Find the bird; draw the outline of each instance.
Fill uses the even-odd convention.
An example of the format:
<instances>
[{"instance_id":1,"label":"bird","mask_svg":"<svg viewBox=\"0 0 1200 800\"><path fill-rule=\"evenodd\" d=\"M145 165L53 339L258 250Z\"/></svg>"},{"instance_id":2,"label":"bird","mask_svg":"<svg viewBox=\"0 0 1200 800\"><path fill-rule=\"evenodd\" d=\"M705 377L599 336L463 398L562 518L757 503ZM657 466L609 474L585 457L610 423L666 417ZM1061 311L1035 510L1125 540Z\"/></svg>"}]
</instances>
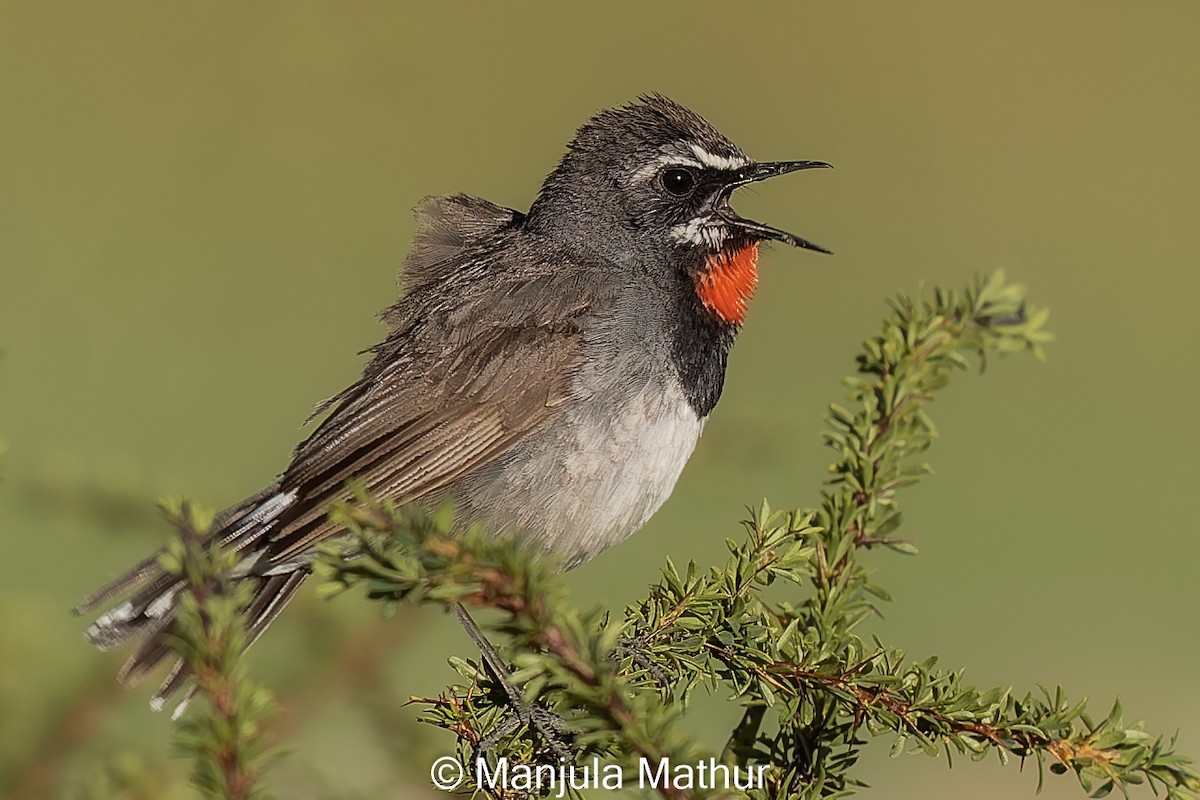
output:
<instances>
[{"instance_id":1,"label":"bird","mask_svg":"<svg viewBox=\"0 0 1200 800\"><path fill-rule=\"evenodd\" d=\"M824 248L780 229L739 216L729 203L736 188L800 170L829 167L821 161L756 162L700 115L658 93L595 113L576 133L525 214L464 193L426 198L417 206L414 240L401 270L399 299L380 314L387 335L373 347L360 379L316 408L320 422L294 450L286 469L265 489L216 515L207 538L237 552L236 580L251 583L251 600L243 612L249 643L256 641L313 572L314 547L344 532L327 512L331 505L353 499L353 480L377 497L434 509L449 501L463 524L478 523L496 535L519 533L530 546L554 555L563 570L576 567L640 529L669 497L723 390L727 360L756 287L759 246L773 241L828 254ZM179 577L163 569L157 552L86 598L73 610L79 614L109 606L85 631L86 640L102 651L140 640L117 677L134 686L175 655L168 643L183 585ZM177 659L150 703L157 711L188 682L188 668Z\"/></svg>"}]
</instances>

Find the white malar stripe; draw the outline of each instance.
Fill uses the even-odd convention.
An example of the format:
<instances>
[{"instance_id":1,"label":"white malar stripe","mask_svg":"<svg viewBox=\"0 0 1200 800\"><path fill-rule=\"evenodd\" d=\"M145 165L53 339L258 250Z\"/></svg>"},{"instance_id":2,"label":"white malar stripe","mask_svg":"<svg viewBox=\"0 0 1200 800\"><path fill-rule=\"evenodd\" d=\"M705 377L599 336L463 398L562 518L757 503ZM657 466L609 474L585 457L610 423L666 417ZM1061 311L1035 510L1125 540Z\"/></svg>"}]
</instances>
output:
<instances>
[{"instance_id":1,"label":"white malar stripe","mask_svg":"<svg viewBox=\"0 0 1200 800\"><path fill-rule=\"evenodd\" d=\"M709 152L697 144L693 143L688 146L703 165L714 169L735 170L746 166L750 163L746 158L720 156Z\"/></svg>"},{"instance_id":2,"label":"white malar stripe","mask_svg":"<svg viewBox=\"0 0 1200 800\"><path fill-rule=\"evenodd\" d=\"M724 225L718 222L714 222L710 217L697 217L685 224L673 226L670 231L672 238L681 243L699 246L707 246L715 250L720 249L726 237L726 229Z\"/></svg>"}]
</instances>

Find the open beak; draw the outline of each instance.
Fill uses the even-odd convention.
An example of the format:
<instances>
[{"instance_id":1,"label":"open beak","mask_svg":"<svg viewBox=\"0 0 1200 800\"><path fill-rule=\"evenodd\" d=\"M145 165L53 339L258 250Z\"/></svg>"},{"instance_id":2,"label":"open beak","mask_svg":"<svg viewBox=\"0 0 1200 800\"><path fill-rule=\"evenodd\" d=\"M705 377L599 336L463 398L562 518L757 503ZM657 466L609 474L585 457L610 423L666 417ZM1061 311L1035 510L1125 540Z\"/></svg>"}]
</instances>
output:
<instances>
[{"instance_id":1,"label":"open beak","mask_svg":"<svg viewBox=\"0 0 1200 800\"><path fill-rule=\"evenodd\" d=\"M829 250L788 232L741 217L735 213L728 203L731 194L737 187L796 171L819 168L831 168L830 164L820 161L783 161L752 164L742 169L737 175L718 196L714 210L726 223L760 239L776 240L801 248L829 254Z\"/></svg>"}]
</instances>

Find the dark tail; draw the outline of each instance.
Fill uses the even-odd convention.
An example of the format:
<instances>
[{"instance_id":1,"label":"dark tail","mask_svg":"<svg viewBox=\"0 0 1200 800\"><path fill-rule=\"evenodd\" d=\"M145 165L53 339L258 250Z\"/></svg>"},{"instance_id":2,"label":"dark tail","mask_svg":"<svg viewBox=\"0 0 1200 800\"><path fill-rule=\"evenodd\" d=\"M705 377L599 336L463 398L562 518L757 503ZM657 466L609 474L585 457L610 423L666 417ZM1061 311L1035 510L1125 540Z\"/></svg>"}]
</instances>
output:
<instances>
[{"instance_id":1,"label":"dark tail","mask_svg":"<svg viewBox=\"0 0 1200 800\"><path fill-rule=\"evenodd\" d=\"M97 619L85 632L86 640L104 652L139 638L141 644L120 670L117 679L130 687L139 684L162 662L174 655L166 642L173 630L181 581L158 566L159 551L136 565L123 575L82 600L71 612L78 615L122 598L126 598ZM283 492L275 485L218 515L214 521L207 542L216 541L244 555L235 574L236 580L253 582L252 599L244 611L249 643L253 644L286 605L311 572L311 567L302 561L280 565L266 573L254 571L263 549L263 536L271 530L280 514L295 503L296 492ZM150 703L157 712L187 682L190 674L185 664L178 658ZM181 714L193 694L190 689L174 711L175 716Z\"/></svg>"}]
</instances>

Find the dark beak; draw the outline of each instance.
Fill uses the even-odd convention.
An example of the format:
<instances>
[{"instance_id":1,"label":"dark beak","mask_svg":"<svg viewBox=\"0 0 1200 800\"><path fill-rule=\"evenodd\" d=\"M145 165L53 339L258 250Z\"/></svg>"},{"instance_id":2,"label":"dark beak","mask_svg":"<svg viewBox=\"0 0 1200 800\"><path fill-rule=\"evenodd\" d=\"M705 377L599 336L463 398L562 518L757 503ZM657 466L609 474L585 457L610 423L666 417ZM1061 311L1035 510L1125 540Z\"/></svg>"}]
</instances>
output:
<instances>
[{"instance_id":1,"label":"dark beak","mask_svg":"<svg viewBox=\"0 0 1200 800\"><path fill-rule=\"evenodd\" d=\"M830 254L831 251L795 235L767 225L743 218L736 214L728 203L732 191L740 186L797 171L818 168L832 168L829 163L818 161L784 161L753 164L742 169L736 177L719 195L716 206L716 213L728 224L758 238L780 241L797 247Z\"/></svg>"}]
</instances>

